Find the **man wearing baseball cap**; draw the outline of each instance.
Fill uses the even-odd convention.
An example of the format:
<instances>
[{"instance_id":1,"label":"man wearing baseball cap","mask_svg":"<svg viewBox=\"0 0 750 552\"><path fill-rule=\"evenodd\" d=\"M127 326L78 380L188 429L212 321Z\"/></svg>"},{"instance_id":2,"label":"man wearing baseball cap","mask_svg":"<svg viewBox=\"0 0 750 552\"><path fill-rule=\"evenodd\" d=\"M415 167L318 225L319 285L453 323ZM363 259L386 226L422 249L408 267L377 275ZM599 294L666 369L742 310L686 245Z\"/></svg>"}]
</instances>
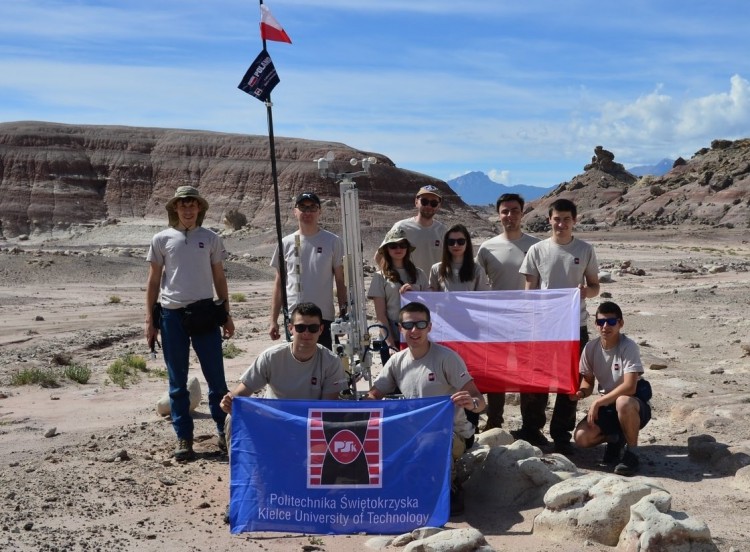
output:
<instances>
[{"instance_id":1,"label":"man wearing baseball cap","mask_svg":"<svg viewBox=\"0 0 750 552\"><path fill-rule=\"evenodd\" d=\"M426 185L419 189L415 198L415 205L417 212L415 216L396 222L390 231L400 228L404 231L409 242L415 249L411 256L412 262L426 274L429 274L432 266L442 260L442 244L447 228L443 223L434 219L442 203L442 196L440 191L436 186Z\"/></svg>"},{"instance_id":2,"label":"man wearing baseball cap","mask_svg":"<svg viewBox=\"0 0 750 552\"><path fill-rule=\"evenodd\" d=\"M305 302L312 302L320 306L323 314L323 330L317 342L332 350L330 326L335 317L333 294L334 281L340 311L345 308L347 301L347 292L344 280L343 257L343 242L337 235L320 228L321 201L316 193L307 191L301 193L295 198L294 215L298 222L298 230L282 239L283 254L286 267L286 287L288 312L292 312L297 304ZM272 340L280 339L278 319L281 309L281 280L279 272L279 252L277 247L269 264L277 270L272 300L269 334Z\"/></svg>"},{"instance_id":3,"label":"man wearing baseball cap","mask_svg":"<svg viewBox=\"0 0 750 552\"><path fill-rule=\"evenodd\" d=\"M226 414L220 409L220 401L227 392L222 355L222 337L229 339L234 333L234 324L229 314L228 287L223 264L227 254L222 240L215 232L201 227L209 205L196 188L189 186L180 186L166 205L170 227L153 236L146 259L150 264L147 283L145 333L148 342L152 349L160 331L162 336L162 347L169 380L169 390L172 424L179 440L173 455L177 461L193 460L193 422L187 385L191 344L197 356L209 389L208 398L210 413L216 425L220 449L226 451L224 432ZM189 311L193 317L193 327L186 323L186 316ZM224 313L220 318L216 314L217 309L223 309ZM198 313L197 303L207 306ZM219 300L214 302L214 289Z\"/></svg>"}]
</instances>

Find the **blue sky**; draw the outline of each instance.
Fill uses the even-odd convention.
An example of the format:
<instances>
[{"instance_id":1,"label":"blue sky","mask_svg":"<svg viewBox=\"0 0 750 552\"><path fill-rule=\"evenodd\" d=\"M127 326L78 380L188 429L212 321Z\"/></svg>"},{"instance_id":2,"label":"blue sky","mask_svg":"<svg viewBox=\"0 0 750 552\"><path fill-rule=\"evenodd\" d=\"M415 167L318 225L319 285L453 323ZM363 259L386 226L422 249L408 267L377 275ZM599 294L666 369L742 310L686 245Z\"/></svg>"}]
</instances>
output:
<instances>
[{"instance_id":1,"label":"blue sky","mask_svg":"<svg viewBox=\"0 0 750 552\"><path fill-rule=\"evenodd\" d=\"M476 169L505 184L552 186L578 175L598 144L610 149L625 166L655 162L663 158L689 157L716 138L733 139L750 136L750 3L745 0L693 1L485 0L270 0L266 2L295 44L267 43L282 81L272 94L275 135L335 141L388 156L399 166L446 180ZM262 103L236 89L241 77L260 50L258 0L6 0L0 6L0 121L36 120L83 124L104 124L197 129L254 134L267 134L266 111Z\"/></svg>"}]
</instances>

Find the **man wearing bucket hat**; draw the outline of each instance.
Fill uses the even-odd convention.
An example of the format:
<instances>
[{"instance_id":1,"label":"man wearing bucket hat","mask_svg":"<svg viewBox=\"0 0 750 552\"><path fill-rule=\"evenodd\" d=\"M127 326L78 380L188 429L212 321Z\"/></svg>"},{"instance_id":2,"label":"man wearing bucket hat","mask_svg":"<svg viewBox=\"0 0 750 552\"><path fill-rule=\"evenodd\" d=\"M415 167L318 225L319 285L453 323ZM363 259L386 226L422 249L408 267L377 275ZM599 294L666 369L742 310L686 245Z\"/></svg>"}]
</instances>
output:
<instances>
[{"instance_id":1,"label":"man wearing bucket hat","mask_svg":"<svg viewBox=\"0 0 750 552\"><path fill-rule=\"evenodd\" d=\"M442 196L440 191L436 186L426 185L419 189L415 198L415 206L418 212L415 216L396 222L390 230L403 229L410 244L415 248L411 257L414 264L427 275L434 264L440 262L442 257L442 242L447 229L444 223L433 219L442 204ZM379 262L377 255L375 261Z\"/></svg>"},{"instance_id":2,"label":"man wearing bucket hat","mask_svg":"<svg viewBox=\"0 0 750 552\"><path fill-rule=\"evenodd\" d=\"M288 312L292 312L298 303L313 302L319 306L323 313L323 330L317 342L332 350L331 324L335 317L333 294L334 281L340 313L347 305L347 291L344 279L343 256L343 242L337 235L320 228L321 202L317 194L310 192L302 192L295 198L294 215L298 223L298 230L282 239L283 255L286 267L286 284ZM277 270L272 299L269 334L272 340L280 339L278 319L281 309L281 280L279 272L279 252L277 247L269 264Z\"/></svg>"},{"instance_id":3,"label":"man wearing bucket hat","mask_svg":"<svg viewBox=\"0 0 750 552\"><path fill-rule=\"evenodd\" d=\"M225 450L224 429L226 414L220 409L220 401L227 391L222 354L222 336L229 339L234 333L234 325L229 311L228 288L223 263L227 255L222 240L216 233L202 227L209 204L193 186L180 186L166 205L170 227L158 233L152 239L146 260L150 263L146 295L146 338L152 349L160 331L162 335L162 346L169 379L169 391L172 423L179 442L174 452L175 459L182 461L193 459L193 420L190 414L187 384L191 343L197 356L209 389L208 398L211 415L216 424L220 450ZM214 302L214 288L219 299ZM158 299L160 308L153 309Z\"/></svg>"}]
</instances>

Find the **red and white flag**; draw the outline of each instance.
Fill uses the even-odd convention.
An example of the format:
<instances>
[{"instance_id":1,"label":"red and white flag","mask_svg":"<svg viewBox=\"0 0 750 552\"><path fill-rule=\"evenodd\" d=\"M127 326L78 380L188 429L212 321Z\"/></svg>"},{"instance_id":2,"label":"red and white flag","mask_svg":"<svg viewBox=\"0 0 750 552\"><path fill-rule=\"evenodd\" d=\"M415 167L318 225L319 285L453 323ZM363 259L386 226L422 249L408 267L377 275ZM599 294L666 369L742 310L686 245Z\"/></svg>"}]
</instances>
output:
<instances>
[{"instance_id":1,"label":"red and white flag","mask_svg":"<svg viewBox=\"0 0 750 552\"><path fill-rule=\"evenodd\" d=\"M430 339L456 351L466 364L479 390L483 392L565 393L572 394L578 389L578 373L580 326L580 293L577 288L543 290L467 292L408 292L401 296L402 305L412 301L422 302L430 308L432 325Z\"/></svg>"},{"instance_id":2,"label":"red and white flag","mask_svg":"<svg viewBox=\"0 0 750 552\"><path fill-rule=\"evenodd\" d=\"M261 38L264 40L292 43L290 38L265 4L260 4L261 15L260 28Z\"/></svg>"}]
</instances>

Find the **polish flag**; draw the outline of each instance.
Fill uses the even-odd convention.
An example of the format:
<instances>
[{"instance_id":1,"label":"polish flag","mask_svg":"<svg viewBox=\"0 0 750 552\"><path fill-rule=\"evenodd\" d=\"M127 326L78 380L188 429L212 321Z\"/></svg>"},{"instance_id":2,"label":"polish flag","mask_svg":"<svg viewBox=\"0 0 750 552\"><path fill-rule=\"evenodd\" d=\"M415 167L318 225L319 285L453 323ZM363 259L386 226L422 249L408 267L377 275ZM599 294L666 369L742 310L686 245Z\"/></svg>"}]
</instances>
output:
<instances>
[{"instance_id":1,"label":"polish flag","mask_svg":"<svg viewBox=\"0 0 750 552\"><path fill-rule=\"evenodd\" d=\"M483 392L563 393L572 395L579 387L580 293L577 288L521 291L447 292L408 292L401 296L402 305L412 301L422 302L430 309L432 325L430 340L444 345L456 351L466 364L479 390Z\"/></svg>"},{"instance_id":2,"label":"polish flag","mask_svg":"<svg viewBox=\"0 0 750 552\"><path fill-rule=\"evenodd\" d=\"M263 4L260 4L261 16L260 28L261 38L264 40L292 43L290 38L279 23L271 13L267 6Z\"/></svg>"}]
</instances>

